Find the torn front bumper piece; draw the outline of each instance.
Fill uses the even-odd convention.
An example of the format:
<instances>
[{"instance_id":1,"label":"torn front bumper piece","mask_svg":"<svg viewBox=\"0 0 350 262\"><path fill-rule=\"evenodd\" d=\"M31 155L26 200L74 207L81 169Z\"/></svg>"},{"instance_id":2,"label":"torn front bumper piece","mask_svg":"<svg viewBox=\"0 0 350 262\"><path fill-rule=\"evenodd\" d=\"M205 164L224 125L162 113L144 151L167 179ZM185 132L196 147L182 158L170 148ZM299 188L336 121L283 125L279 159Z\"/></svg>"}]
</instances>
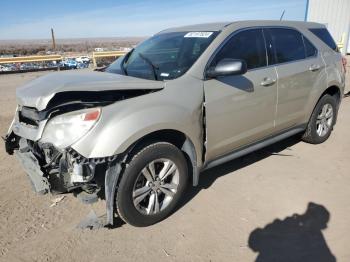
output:
<instances>
[{"instance_id":1,"label":"torn front bumper piece","mask_svg":"<svg viewBox=\"0 0 350 262\"><path fill-rule=\"evenodd\" d=\"M50 188L48 180L45 176L44 178L44 173L42 172L39 164L38 161L32 152L25 152L15 151L15 154L30 179L34 191L40 194L44 194L49 192Z\"/></svg>"}]
</instances>

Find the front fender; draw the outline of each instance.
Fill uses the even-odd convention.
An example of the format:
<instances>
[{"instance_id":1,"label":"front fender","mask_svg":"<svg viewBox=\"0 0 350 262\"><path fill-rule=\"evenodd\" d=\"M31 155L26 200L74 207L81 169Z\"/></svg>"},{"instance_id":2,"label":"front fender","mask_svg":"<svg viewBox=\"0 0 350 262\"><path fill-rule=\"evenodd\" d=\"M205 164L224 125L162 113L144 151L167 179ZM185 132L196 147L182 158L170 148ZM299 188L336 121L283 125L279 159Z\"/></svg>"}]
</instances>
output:
<instances>
[{"instance_id":1,"label":"front fender","mask_svg":"<svg viewBox=\"0 0 350 262\"><path fill-rule=\"evenodd\" d=\"M179 131L185 134L192 142L196 150L196 155L201 156L202 130L202 105L200 97L192 96L190 104L188 101L181 105L181 100L171 99L173 97L160 91L154 93L122 101L116 103L102 108L101 118L95 127L84 137L72 146L72 148L87 158L107 157L125 152L130 146L141 138L153 132L166 129L170 129Z\"/></svg>"}]
</instances>

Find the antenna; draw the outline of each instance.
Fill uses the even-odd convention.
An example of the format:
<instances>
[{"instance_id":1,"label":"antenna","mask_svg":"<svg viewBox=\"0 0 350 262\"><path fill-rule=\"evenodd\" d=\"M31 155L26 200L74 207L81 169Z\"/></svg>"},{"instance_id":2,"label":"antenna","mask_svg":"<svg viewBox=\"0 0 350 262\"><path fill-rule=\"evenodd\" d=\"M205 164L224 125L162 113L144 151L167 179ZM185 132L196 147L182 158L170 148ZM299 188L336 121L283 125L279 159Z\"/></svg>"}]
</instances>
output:
<instances>
[{"instance_id":1,"label":"antenna","mask_svg":"<svg viewBox=\"0 0 350 262\"><path fill-rule=\"evenodd\" d=\"M284 9L281 15L280 20L281 22L285 13L285 11Z\"/></svg>"}]
</instances>

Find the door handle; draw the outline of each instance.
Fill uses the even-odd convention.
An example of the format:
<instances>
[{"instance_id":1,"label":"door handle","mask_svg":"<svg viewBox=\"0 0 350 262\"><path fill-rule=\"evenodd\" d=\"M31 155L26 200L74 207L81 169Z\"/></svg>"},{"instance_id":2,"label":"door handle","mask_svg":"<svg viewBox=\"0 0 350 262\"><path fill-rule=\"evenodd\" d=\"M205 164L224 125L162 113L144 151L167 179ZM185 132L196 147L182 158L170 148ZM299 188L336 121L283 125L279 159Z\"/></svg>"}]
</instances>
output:
<instances>
[{"instance_id":1,"label":"door handle","mask_svg":"<svg viewBox=\"0 0 350 262\"><path fill-rule=\"evenodd\" d=\"M261 85L262 86L268 86L273 85L276 81L276 79L268 78L270 77L266 77L262 80Z\"/></svg>"},{"instance_id":2,"label":"door handle","mask_svg":"<svg viewBox=\"0 0 350 262\"><path fill-rule=\"evenodd\" d=\"M320 69L320 65L316 64L312 64L309 68L309 71L314 71L312 72L319 70Z\"/></svg>"}]
</instances>

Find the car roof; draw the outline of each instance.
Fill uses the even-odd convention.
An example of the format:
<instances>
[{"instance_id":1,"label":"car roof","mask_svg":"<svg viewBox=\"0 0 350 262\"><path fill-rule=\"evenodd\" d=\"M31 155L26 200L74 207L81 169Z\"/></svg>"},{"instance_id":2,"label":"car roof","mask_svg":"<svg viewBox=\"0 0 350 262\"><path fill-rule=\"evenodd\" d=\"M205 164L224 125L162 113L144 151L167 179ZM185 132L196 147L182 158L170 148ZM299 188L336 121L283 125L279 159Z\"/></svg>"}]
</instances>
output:
<instances>
[{"instance_id":1,"label":"car roof","mask_svg":"<svg viewBox=\"0 0 350 262\"><path fill-rule=\"evenodd\" d=\"M158 33L182 32L193 31L221 31L229 28L232 26L253 27L256 26L280 26L295 27L312 28L316 28L325 27L325 25L318 23L313 22L293 21L266 20L246 20L242 21L228 22L206 23L177 27L166 29Z\"/></svg>"},{"instance_id":2,"label":"car roof","mask_svg":"<svg viewBox=\"0 0 350 262\"><path fill-rule=\"evenodd\" d=\"M229 25L231 22L218 22L216 23L207 23L190 25L178 27L171 28L161 31L161 33L168 32L177 32L196 31L218 31L222 30L225 26Z\"/></svg>"}]
</instances>

